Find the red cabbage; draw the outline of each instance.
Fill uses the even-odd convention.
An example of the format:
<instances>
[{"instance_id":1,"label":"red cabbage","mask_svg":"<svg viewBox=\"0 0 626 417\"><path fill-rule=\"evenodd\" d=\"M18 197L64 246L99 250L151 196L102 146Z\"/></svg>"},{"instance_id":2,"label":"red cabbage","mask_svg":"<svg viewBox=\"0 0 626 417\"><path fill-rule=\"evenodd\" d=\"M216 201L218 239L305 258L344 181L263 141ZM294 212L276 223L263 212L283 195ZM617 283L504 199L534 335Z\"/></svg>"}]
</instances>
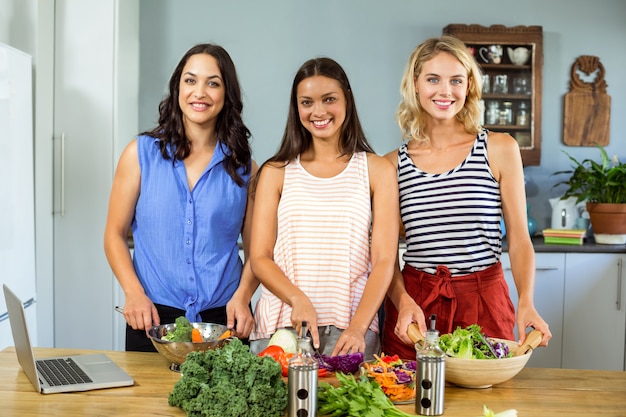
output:
<instances>
[{"instance_id":1,"label":"red cabbage","mask_svg":"<svg viewBox=\"0 0 626 417\"><path fill-rule=\"evenodd\" d=\"M401 369L395 369L393 370L396 376L398 384L406 384L413 383L413 379L412 376L405 371Z\"/></svg>"},{"instance_id":2,"label":"red cabbage","mask_svg":"<svg viewBox=\"0 0 626 417\"><path fill-rule=\"evenodd\" d=\"M323 354L320 356L316 355L320 368L325 368L332 372L355 373L359 371L359 365L363 362L364 358L362 351L361 352L353 353L334 356L330 356Z\"/></svg>"}]
</instances>

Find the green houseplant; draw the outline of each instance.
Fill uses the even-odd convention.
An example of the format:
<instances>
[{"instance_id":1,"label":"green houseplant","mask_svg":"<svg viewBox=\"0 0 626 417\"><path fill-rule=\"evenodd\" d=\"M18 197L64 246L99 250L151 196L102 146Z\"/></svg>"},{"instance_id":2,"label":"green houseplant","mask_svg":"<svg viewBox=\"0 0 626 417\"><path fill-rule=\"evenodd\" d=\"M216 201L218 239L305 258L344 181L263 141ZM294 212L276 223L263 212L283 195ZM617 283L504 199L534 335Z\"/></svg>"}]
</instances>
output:
<instances>
[{"instance_id":1,"label":"green houseplant","mask_svg":"<svg viewBox=\"0 0 626 417\"><path fill-rule=\"evenodd\" d=\"M601 157L599 162L589 159L585 159L580 162L565 152L568 157L574 164L571 170L554 172L556 174L569 174L570 178L555 185L566 185L568 188L562 198L576 197L577 202L586 201L592 227L597 243L625 243L620 240L626 239L626 163L621 163L615 155L611 160L603 147L597 144ZM620 238L604 240L604 235L624 235Z\"/></svg>"}]
</instances>

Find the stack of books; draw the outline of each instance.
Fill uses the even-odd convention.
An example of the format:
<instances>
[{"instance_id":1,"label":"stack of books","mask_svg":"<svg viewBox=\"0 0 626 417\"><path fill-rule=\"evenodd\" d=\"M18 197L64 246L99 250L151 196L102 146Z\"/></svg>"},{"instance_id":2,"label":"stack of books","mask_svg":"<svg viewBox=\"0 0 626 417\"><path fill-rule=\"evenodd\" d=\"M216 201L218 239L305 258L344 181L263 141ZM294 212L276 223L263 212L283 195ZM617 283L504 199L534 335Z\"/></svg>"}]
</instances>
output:
<instances>
[{"instance_id":1,"label":"stack of books","mask_svg":"<svg viewBox=\"0 0 626 417\"><path fill-rule=\"evenodd\" d=\"M586 229L543 229L544 243L547 244L574 245L582 245L584 238L586 238Z\"/></svg>"}]
</instances>

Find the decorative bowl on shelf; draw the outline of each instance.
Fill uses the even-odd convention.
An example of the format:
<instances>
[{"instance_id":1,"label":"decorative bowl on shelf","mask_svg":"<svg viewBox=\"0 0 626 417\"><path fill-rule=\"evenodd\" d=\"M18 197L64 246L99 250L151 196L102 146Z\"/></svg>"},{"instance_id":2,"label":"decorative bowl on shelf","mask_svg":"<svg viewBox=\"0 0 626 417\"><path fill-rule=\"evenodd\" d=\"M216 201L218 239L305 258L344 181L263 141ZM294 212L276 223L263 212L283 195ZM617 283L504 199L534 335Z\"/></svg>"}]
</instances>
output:
<instances>
[{"instance_id":1,"label":"decorative bowl on shelf","mask_svg":"<svg viewBox=\"0 0 626 417\"><path fill-rule=\"evenodd\" d=\"M446 357L445 372L445 377L446 381L458 386L468 388L488 388L509 380L518 374L524 367L530 358L532 353L532 348L522 355L498 359L463 359L451 357ZM497 341L506 343L511 351L519 346L516 342L500 339L491 339Z\"/></svg>"},{"instance_id":2,"label":"decorative bowl on shelf","mask_svg":"<svg viewBox=\"0 0 626 417\"><path fill-rule=\"evenodd\" d=\"M174 342L161 339L168 333L173 332L176 327L175 323L154 326L149 330L148 335L157 351L171 362L170 369L174 371L180 371L180 366L185 360L188 353L195 351L203 351L217 349L223 347L231 338L219 338L228 330L225 325L210 323L194 322L190 324L199 330L204 340L203 342Z\"/></svg>"}]
</instances>

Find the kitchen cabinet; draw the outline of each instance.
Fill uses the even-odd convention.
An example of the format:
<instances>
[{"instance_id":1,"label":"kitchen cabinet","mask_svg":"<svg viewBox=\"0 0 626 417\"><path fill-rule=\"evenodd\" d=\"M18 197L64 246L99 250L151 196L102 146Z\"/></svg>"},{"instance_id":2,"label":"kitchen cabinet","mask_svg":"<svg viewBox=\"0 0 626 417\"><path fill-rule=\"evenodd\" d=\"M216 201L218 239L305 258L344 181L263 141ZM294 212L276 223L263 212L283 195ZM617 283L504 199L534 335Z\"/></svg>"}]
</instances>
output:
<instances>
[{"instance_id":1,"label":"kitchen cabinet","mask_svg":"<svg viewBox=\"0 0 626 417\"><path fill-rule=\"evenodd\" d=\"M625 370L626 306L626 286L624 282L626 275L626 254L606 253L582 254L573 254L567 253L566 257L564 303L563 352L562 364L564 368L607 370Z\"/></svg>"},{"instance_id":2,"label":"kitchen cabinet","mask_svg":"<svg viewBox=\"0 0 626 417\"><path fill-rule=\"evenodd\" d=\"M485 112L484 126L491 131L508 133L516 139L519 144L524 165L539 165L541 154L541 126L543 43L542 26L523 26L507 27L500 25L494 25L487 27L479 25L451 24L443 28L443 33L453 35L462 40L473 53L484 74L483 101ZM524 59L527 52L528 57Z\"/></svg>"},{"instance_id":3,"label":"kitchen cabinet","mask_svg":"<svg viewBox=\"0 0 626 417\"><path fill-rule=\"evenodd\" d=\"M527 366L536 367L560 368L563 364L561 355L563 342L563 311L564 297L563 293L565 276L565 253L536 253L536 266L534 300L536 308L543 318L549 325L553 336L547 347L540 347L534 350ZM506 281L509 287L512 301L517 311L518 294L514 282L508 253L503 253L501 259ZM517 326L515 330L519 340Z\"/></svg>"},{"instance_id":4,"label":"kitchen cabinet","mask_svg":"<svg viewBox=\"0 0 626 417\"><path fill-rule=\"evenodd\" d=\"M93 349L111 349L117 347L115 325L120 319L114 309L118 292L118 285L106 260L103 248L103 236L110 190L115 165L122 148L137 132L139 0L56 0L54 14L55 39L54 54L54 301L54 346Z\"/></svg>"}]
</instances>

